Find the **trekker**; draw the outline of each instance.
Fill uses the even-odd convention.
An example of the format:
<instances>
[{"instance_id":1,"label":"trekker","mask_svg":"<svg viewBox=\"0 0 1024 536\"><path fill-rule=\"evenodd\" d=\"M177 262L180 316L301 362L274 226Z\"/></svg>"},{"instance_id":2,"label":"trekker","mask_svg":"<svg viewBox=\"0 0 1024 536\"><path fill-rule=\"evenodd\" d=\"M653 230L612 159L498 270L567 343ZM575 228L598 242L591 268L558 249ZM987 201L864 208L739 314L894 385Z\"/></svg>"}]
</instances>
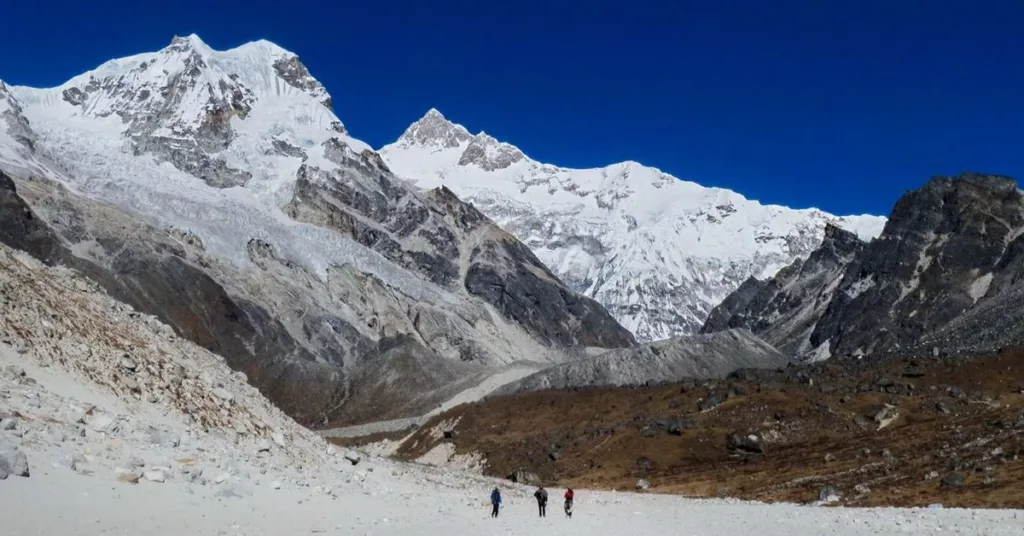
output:
<instances>
[{"instance_id":1,"label":"trekker","mask_svg":"<svg viewBox=\"0 0 1024 536\"><path fill-rule=\"evenodd\" d=\"M565 500L564 507L565 513L570 519L572 516L572 512L574 493L572 488L568 488L564 496Z\"/></svg>"},{"instance_id":2,"label":"trekker","mask_svg":"<svg viewBox=\"0 0 1024 536\"><path fill-rule=\"evenodd\" d=\"M548 499L548 494L546 490L542 486L537 489L534 495L538 502L539 512L540 517L546 517L546 506Z\"/></svg>"},{"instance_id":3,"label":"trekker","mask_svg":"<svg viewBox=\"0 0 1024 536\"><path fill-rule=\"evenodd\" d=\"M490 497L492 504L492 510L491 517L495 518L498 517L499 510L502 500L500 491L498 487L495 487L491 493Z\"/></svg>"}]
</instances>

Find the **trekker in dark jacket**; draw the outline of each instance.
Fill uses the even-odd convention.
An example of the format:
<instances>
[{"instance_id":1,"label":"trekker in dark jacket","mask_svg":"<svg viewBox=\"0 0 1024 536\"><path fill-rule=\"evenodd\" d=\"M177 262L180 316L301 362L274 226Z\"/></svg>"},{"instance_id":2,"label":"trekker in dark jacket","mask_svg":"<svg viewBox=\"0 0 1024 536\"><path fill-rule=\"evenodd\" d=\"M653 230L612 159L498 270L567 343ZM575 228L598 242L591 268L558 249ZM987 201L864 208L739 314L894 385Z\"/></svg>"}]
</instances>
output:
<instances>
[{"instance_id":1,"label":"trekker in dark jacket","mask_svg":"<svg viewBox=\"0 0 1024 536\"><path fill-rule=\"evenodd\" d=\"M498 488L499 487L495 487L491 493L490 497L492 504L492 510L491 517L498 517L499 509L502 501L501 494Z\"/></svg>"},{"instance_id":2,"label":"trekker in dark jacket","mask_svg":"<svg viewBox=\"0 0 1024 536\"><path fill-rule=\"evenodd\" d=\"M539 512L540 517L546 517L546 506L548 499L548 494L546 490L542 486L537 489L534 495L538 502Z\"/></svg>"},{"instance_id":3,"label":"trekker in dark jacket","mask_svg":"<svg viewBox=\"0 0 1024 536\"><path fill-rule=\"evenodd\" d=\"M567 490L563 497L565 498L564 509L567 517L572 518L572 512L574 493L571 488L567 488Z\"/></svg>"}]
</instances>

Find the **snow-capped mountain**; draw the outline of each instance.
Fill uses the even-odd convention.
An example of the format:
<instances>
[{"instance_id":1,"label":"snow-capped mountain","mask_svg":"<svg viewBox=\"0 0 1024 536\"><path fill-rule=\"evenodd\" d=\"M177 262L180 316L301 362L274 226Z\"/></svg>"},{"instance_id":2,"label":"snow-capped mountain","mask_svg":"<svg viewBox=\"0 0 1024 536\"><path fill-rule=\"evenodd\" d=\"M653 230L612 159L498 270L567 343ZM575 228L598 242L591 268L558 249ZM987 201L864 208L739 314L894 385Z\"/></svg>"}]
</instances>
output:
<instances>
[{"instance_id":1,"label":"snow-capped mountain","mask_svg":"<svg viewBox=\"0 0 1024 536\"><path fill-rule=\"evenodd\" d=\"M321 425L417 415L511 363L529 361L536 367L566 359L584 348L632 347L635 339L596 302L571 291L523 245L445 188L423 191L394 176L370 146L350 136L332 109L330 97L294 54L264 40L217 52L194 35L176 38L163 50L112 60L53 89L0 85L0 240L49 262L69 265L89 275L114 296L174 327L178 334L220 354L279 406L304 423Z\"/></svg>"},{"instance_id":2,"label":"snow-capped mountain","mask_svg":"<svg viewBox=\"0 0 1024 536\"><path fill-rule=\"evenodd\" d=\"M886 218L874 216L837 217L815 209L798 210L759 203L727 189L703 187L631 161L593 169L570 169L534 161L517 148L481 132L475 135L432 109L394 142L379 151L394 173L411 179L424 188L447 186L530 247L536 255L573 289L597 300L641 340L657 340L697 332L712 309L749 277L765 278L814 250L822 241L826 224L835 224L869 240L880 234Z\"/></svg>"}]
</instances>

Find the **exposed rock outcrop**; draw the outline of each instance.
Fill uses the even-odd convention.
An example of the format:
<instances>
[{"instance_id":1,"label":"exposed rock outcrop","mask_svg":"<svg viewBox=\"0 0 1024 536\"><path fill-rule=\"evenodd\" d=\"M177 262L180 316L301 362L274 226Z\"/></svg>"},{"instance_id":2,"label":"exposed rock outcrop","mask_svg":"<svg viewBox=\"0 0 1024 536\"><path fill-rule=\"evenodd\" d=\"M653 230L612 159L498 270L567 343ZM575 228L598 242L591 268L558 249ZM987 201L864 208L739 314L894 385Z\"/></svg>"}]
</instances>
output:
<instances>
[{"instance_id":1,"label":"exposed rock outcrop","mask_svg":"<svg viewBox=\"0 0 1024 536\"><path fill-rule=\"evenodd\" d=\"M713 310L702 329L702 333L710 333L732 328L747 328L783 352L797 355L806 355L813 352L809 339L818 319L823 315L848 266L866 246L856 235L832 225L827 225L823 242L807 259L798 260L778 273L774 278L762 280L750 278Z\"/></svg>"},{"instance_id":2,"label":"exposed rock outcrop","mask_svg":"<svg viewBox=\"0 0 1024 536\"><path fill-rule=\"evenodd\" d=\"M922 188L908 193L897 203L881 236L862 248L845 248L854 258L794 277L793 271L783 271L772 282L752 283L728 299L705 327L706 332L732 325L746 325L773 341L781 341L786 350L813 357L876 354L959 354L997 351L1005 347L1024 344L1024 312L1020 298L1024 293L1024 195L1013 179L1001 176L968 173L953 177L937 177ZM836 258L837 244L828 240L811 258ZM764 308L761 301L772 293L785 307ZM802 311L799 323L780 313L782 308ZM803 289L800 293L774 291L795 287ZM840 269L843 274L837 285L831 284Z\"/></svg>"}]
</instances>

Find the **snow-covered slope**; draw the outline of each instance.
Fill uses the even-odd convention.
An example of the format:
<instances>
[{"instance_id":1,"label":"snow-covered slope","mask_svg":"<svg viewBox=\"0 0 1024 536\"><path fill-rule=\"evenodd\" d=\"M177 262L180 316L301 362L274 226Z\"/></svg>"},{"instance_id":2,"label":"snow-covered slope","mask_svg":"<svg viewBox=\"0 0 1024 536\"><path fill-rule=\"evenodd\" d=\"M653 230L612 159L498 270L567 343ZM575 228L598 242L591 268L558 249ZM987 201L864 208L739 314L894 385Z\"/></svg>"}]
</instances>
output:
<instances>
[{"instance_id":1,"label":"snow-covered slope","mask_svg":"<svg viewBox=\"0 0 1024 536\"><path fill-rule=\"evenodd\" d=\"M264 40L217 52L195 36L177 37L161 51L112 60L53 89L0 85L0 241L86 272L118 298L174 326L179 334L223 355L284 410L305 424L324 425L419 415L515 362L558 363L582 347L619 348L634 345L634 338L595 301L572 292L525 247L447 189L422 190L395 176L368 145L350 136L332 109L330 97L294 54ZM543 311L530 306L543 299Z\"/></svg>"},{"instance_id":2,"label":"snow-covered slope","mask_svg":"<svg viewBox=\"0 0 1024 536\"><path fill-rule=\"evenodd\" d=\"M534 250L535 254L573 289L599 301L640 340L662 339L697 332L712 308L749 277L768 278L798 258L807 256L822 240L826 224L833 223L869 240L880 233L886 219L874 216L836 217L816 209L800 210L762 204L725 189L703 187L631 161L593 169L569 169L534 161L515 147L483 133L473 135L465 128L449 121L435 109L430 111L395 142L381 149L382 156L396 174L415 180L422 187L448 186Z\"/></svg>"}]
</instances>

